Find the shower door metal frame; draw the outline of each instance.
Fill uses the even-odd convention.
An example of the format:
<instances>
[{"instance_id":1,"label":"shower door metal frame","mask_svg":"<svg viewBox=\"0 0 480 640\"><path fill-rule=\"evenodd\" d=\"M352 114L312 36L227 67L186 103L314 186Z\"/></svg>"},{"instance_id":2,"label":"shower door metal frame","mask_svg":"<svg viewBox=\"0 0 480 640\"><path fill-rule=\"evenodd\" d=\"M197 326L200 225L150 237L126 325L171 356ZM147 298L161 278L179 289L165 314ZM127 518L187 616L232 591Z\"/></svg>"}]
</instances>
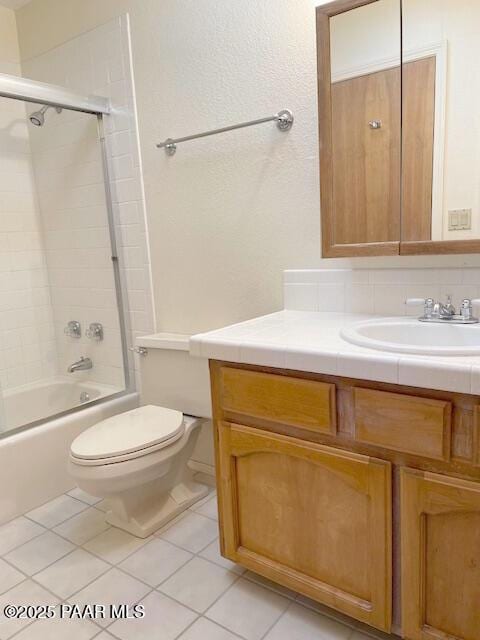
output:
<instances>
[{"instance_id":1,"label":"shower door metal frame","mask_svg":"<svg viewBox=\"0 0 480 640\"><path fill-rule=\"evenodd\" d=\"M98 137L101 154L105 196L110 242L111 257L113 270L120 332L124 373L124 389L111 395L76 406L69 409L6 431L0 434L0 440L9 436L46 423L52 420L73 414L93 406L136 392L134 382L130 373L126 325L125 310L123 298L123 284L119 261L111 186L107 147L105 136L104 118L111 114L110 100L102 96L92 95L87 96L76 93L62 87L0 73L0 97L56 107L85 113L96 116Z\"/></svg>"},{"instance_id":2,"label":"shower door metal frame","mask_svg":"<svg viewBox=\"0 0 480 640\"><path fill-rule=\"evenodd\" d=\"M127 310L124 306L123 293L123 285L120 268L117 240L115 229L115 223L108 157L104 123L105 113L97 113L97 125L98 137L101 149L105 196L111 249L111 256L115 285L116 297L118 312L124 369L124 374L125 392L130 392L135 390L131 380L128 355L127 331L125 317Z\"/></svg>"},{"instance_id":3,"label":"shower door metal frame","mask_svg":"<svg viewBox=\"0 0 480 640\"><path fill-rule=\"evenodd\" d=\"M110 100L102 96L78 94L68 89L58 86L32 80L8 74L0 73L0 96L44 105L55 106L62 108L93 114L109 114L111 111Z\"/></svg>"}]
</instances>

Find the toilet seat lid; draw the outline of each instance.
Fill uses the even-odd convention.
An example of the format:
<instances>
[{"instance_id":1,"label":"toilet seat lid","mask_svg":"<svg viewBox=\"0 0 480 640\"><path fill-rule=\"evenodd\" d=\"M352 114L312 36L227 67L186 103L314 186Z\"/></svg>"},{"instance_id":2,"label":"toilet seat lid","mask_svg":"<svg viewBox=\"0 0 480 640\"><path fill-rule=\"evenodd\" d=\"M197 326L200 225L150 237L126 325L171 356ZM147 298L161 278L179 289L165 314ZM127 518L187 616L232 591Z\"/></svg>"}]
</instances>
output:
<instances>
[{"instance_id":1,"label":"toilet seat lid","mask_svg":"<svg viewBox=\"0 0 480 640\"><path fill-rule=\"evenodd\" d=\"M181 412L154 405L146 405L108 418L94 425L78 436L71 445L71 455L75 458L91 460L106 459L140 451L154 446L158 449L162 442L165 446L180 438L184 432L184 420Z\"/></svg>"}]
</instances>

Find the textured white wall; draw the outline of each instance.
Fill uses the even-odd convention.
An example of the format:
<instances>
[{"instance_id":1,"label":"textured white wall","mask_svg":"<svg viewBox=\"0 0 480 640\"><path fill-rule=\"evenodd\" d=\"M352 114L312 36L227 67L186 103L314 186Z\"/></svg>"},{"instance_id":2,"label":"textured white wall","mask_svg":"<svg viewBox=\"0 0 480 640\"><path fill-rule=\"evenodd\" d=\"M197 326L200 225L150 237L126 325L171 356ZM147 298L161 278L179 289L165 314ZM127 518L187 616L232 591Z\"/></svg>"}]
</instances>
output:
<instances>
[{"instance_id":1,"label":"textured white wall","mask_svg":"<svg viewBox=\"0 0 480 640\"><path fill-rule=\"evenodd\" d=\"M320 260L320 215L318 166L315 7L319 0L244 0L240 2L209 0L66 0L34 0L17 13L22 59L28 59L126 11L130 13L141 148L143 161L158 331L200 332L282 307L282 269L289 268L356 266L411 266L480 264L477 257L390 258L330 261ZM169 136L182 135L269 114L285 106L295 111L296 123L290 134L282 135L271 124L181 145L176 157L168 159L153 143Z\"/></svg>"},{"instance_id":2,"label":"textured white wall","mask_svg":"<svg viewBox=\"0 0 480 640\"><path fill-rule=\"evenodd\" d=\"M66 375L68 365L82 357L91 357L94 365L93 370L75 374L75 379L84 379L123 388L124 384L122 354L114 279L112 264L100 145L98 139L96 118L91 115L64 110L58 115L52 111L47 112L45 127L30 126L30 137L46 254L59 366L59 373ZM91 322L101 322L104 327L104 340L100 342L89 339L85 333ZM80 321L83 336L79 339L65 335L64 330L70 320ZM31 105L28 111L33 111L39 105Z\"/></svg>"}]
</instances>

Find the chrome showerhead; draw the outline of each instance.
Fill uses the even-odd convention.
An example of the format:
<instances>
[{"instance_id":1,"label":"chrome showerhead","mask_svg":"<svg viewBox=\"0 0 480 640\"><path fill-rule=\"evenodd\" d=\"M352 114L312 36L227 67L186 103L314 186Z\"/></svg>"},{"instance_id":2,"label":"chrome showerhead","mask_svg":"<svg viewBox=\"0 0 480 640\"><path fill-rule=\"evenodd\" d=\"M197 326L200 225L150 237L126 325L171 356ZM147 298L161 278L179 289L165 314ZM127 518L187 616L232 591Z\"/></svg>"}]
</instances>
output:
<instances>
[{"instance_id":1,"label":"chrome showerhead","mask_svg":"<svg viewBox=\"0 0 480 640\"><path fill-rule=\"evenodd\" d=\"M45 105L39 110L34 112L29 116L30 122L34 125L40 127L44 125L45 119L45 113L50 107L49 105ZM55 107L56 113L61 113L62 109L59 107Z\"/></svg>"},{"instance_id":2,"label":"chrome showerhead","mask_svg":"<svg viewBox=\"0 0 480 640\"><path fill-rule=\"evenodd\" d=\"M43 126L45 120L45 116L44 115L46 111L48 108L48 106L44 106L38 111L32 113L29 118L31 123L36 126Z\"/></svg>"}]
</instances>

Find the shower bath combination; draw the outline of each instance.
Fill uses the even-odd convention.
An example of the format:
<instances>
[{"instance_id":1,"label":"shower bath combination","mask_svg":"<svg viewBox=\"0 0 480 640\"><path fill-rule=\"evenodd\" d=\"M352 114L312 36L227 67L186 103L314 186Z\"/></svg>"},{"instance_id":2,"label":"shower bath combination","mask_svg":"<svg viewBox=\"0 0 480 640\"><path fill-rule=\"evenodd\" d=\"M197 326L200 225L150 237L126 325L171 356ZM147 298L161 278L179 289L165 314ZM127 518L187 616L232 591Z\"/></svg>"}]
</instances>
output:
<instances>
[{"instance_id":1,"label":"shower bath combination","mask_svg":"<svg viewBox=\"0 0 480 640\"><path fill-rule=\"evenodd\" d=\"M30 114L29 119L32 124L39 127L43 126L45 122L45 115L46 111L50 108L54 108L57 114L59 114L63 111L61 107L48 105L44 105L41 109Z\"/></svg>"},{"instance_id":2,"label":"shower bath combination","mask_svg":"<svg viewBox=\"0 0 480 640\"><path fill-rule=\"evenodd\" d=\"M0 259L1 276L8 279L10 271L22 272L18 310L14 299L11 303L17 325L9 328L8 338L16 348L15 361L3 358L7 343L4 323L0 328L0 440L53 420L59 415L79 414L86 408L133 392L129 377L125 327L118 261L110 258L117 255L107 157L108 150L104 142L104 120L111 112L110 102L105 96L77 94L64 87L0 73L1 116L16 123L18 114L5 100L24 102L26 109L22 114L25 121L33 126L18 141L12 137L12 147L2 147L0 157L10 153L11 166L27 166L23 180L26 194L18 194L9 187L9 176L2 172L0 188L0 215L2 228L8 216L13 246L25 247L24 235L28 235L29 251L12 250L6 271ZM101 307L110 331L108 351L99 344L101 335L95 322L79 343L64 333L64 317L70 317L70 305L83 316L79 319L88 324L100 310L88 300L88 289L98 288ZM94 263L104 265L101 283L92 277ZM68 128L58 127L60 114L68 117ZM8 207L21 210L22 215L10 216ZM52 135L38 133L45 124Z\"/></svg>"}]
</instances>

